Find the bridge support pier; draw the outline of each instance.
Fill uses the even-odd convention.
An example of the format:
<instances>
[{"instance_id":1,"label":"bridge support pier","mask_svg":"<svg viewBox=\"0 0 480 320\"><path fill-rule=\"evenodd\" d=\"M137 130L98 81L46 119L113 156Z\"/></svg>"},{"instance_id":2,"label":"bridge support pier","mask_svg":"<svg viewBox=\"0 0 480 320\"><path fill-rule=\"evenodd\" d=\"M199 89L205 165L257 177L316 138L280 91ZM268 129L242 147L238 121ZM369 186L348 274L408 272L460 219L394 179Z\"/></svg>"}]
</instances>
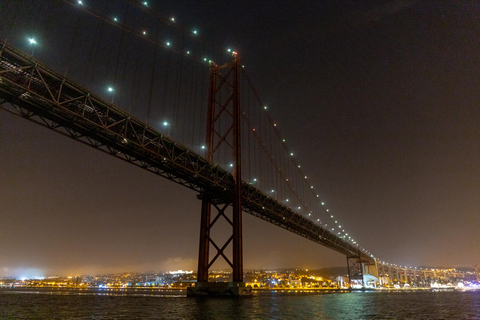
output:
<instances>
[{"instance_id":1,"label":"bridge support pier","mask_svg":"<svg viewBox=\"0 0 480 320\"><path fill-rule=\"evenodd\" d=\"M358 283L357 285L360 285L361 288L364 288L363 273L364 273L362 261L360 255L356 255L354 256L347 256L347 267L350 287L352 290L352 286L355 284L354 281Z\"/></svg>"}]
</instances>

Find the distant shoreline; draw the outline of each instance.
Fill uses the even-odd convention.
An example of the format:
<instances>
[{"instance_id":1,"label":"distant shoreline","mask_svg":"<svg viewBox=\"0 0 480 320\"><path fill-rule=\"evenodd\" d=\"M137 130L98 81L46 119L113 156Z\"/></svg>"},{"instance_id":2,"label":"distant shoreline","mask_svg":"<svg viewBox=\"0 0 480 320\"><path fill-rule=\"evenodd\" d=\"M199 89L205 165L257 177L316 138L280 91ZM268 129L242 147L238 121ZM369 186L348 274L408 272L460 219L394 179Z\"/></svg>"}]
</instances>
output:
<instances>
[{"instance_id":1,"label":"distant shoreline","mask_svg":"<svg viewBox=\"0 0 480 320\"><path fill-rule=\"evenodd\" d=\"M91 288L45 287L24 287L8 288L4 287L0 289L0 294L38 294L61 295L93 295L116 296L171 297L186 297L187 293L186 288L158 288L153 287L137 288ZM460 290L453 288L446 289L428 288L392 288L388 289L384 288L370 289L365 290L355 289L351 290L347 289L322 289L298 288L294 289L282 288L269 289L265 288L255 288L253 291L255 295L305 295L328 294L334 294L366 291L367 292L383 292L387 293L400 292L433 292L444 291L454 292L471 291L469 290Z\"/></svg>"},{"instance_id":2,"label":"distant shoreline","mask_svg":"<svg viewBox=\"0 0 480 320\"><path fill-rule=\"evenodd\" d=\"M17 287L15 288L0 288L0 293L7 292L11 293L42 294L57 294L70 295L68 294L77 295L103 295L122 296L131 295L154 296L186 296L186 289L148 288L150 287L142 288L85 288L51 287Z\"/></svg>"}]
</instances>

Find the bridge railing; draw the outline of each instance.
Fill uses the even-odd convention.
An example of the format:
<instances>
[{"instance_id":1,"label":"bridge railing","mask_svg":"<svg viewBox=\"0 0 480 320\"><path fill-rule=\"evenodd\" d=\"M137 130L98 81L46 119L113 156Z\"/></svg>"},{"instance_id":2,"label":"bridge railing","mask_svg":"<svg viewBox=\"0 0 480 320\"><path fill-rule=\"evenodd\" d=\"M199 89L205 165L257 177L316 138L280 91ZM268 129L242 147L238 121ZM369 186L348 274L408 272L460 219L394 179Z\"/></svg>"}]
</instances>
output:
<instances>
[{"instance_id":1,"label":"bridge railing","mask_svg":"<svg viewBox=\"0 0 480 320\"><path fill-rule=\"evenodd\" d=\"M39 63L32 57L0 41L0 103L2 108L44 125L52 129L180 184L203 194L207 193L221 203L230 201L234 183L232 174L214 163L209 162L201 156L150 127L146 124L97 96L81 86ZM253 215L348 256L360 255L363 261L373 263L373 258L359 251L357 247L269 196L246 182L243 182L242 199L243 210Z\"/></svg>"}]
</instances>

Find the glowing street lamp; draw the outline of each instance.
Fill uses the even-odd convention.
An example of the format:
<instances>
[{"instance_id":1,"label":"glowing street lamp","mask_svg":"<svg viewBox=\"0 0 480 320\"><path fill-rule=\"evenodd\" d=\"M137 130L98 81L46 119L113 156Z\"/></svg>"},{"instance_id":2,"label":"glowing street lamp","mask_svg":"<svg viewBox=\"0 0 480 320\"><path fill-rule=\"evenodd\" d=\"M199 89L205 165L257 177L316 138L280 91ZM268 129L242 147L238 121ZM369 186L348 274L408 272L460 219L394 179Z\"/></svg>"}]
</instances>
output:
<instances>
[{"instance_id":1,"label":"glowing street lamp","mask_svg":"<svg viewBox=\"0 0 480 320\"><path fill-rule=\"evenodd\" d=\"M108 87L107 91L111 93L112 95L111 103L113 104L114 100L114 97L115 91L113 87Z\"/></svg>"},{"instance_id":2,"label":"glowing street lamp","mask_svg":"<svg viewBox=\"0 0 480 320\"><path fill-rule=\"evenodd\" d=\"M256 183L258 185L257 188L260 189L260 181L256 178L254 178L252 182L250 184L252 185Z\"/></svg>"},{"instance_id":3,"label":"glowing street lamp","mask_svg":"<svg viewBox=\"0 0 480 320\"><path fill-rule=\"evenodd\" d=\"M37 42L35 38L31 37L32 38L28 38L28 42L31 47L32 47L31 55L32 57L35 49L35 45L36 47Z\"/></svg>"},{"instance_id":4,"label":"glowing street lamp","mask_svg":"<svg viewBox=\"0 0 480 320\"><path fill-rule=\"evenodd\" d=\"M169 122L165 121L163 123L163 127L167 128L167 135L170 136L170 128L171 126Z\"/></svg>"}]
</instances>

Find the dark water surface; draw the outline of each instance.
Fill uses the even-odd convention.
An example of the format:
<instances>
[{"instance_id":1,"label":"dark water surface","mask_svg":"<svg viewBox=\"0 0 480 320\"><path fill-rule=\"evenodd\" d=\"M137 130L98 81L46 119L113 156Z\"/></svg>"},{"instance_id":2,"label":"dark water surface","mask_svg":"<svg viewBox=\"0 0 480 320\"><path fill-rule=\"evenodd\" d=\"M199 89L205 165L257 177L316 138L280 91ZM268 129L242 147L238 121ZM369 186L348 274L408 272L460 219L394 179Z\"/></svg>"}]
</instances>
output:
<instances>
[{"instance_id":1,"label":"dark water surface","mask_svg":"<svg viewBox=\"0 0 480 320\"><path fill-rule=\"evenodd\" d=\"M233 299L221 298L191 298L168 296L152 296L130 295L117 296L93 294L82 295L78 294L56 294L37 292L22 293L5 291L0 291L0 319L204 319L364 319L480 319L480 291L470 292L367 292L336 294L292 295L269 293L257 294L250 298Z\"/></svg>"}]
</instances>

